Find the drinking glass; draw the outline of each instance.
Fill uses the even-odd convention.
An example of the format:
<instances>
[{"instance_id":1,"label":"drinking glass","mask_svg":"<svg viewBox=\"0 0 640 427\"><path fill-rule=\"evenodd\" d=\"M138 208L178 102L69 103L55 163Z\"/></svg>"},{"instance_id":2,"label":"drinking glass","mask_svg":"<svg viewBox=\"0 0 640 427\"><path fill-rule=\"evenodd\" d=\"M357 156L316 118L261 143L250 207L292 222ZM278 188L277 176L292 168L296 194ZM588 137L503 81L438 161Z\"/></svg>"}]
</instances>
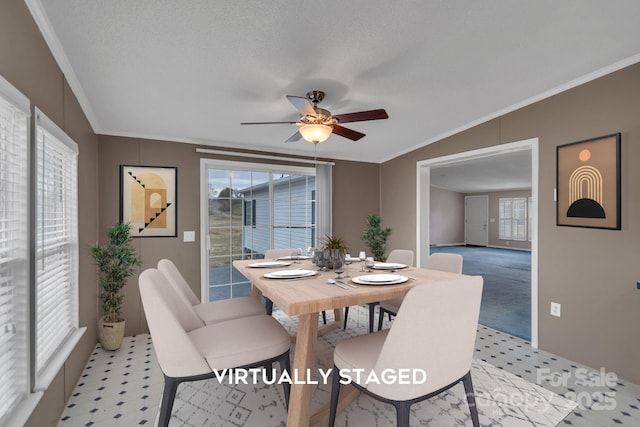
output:
<instances>
[{"instance_id":1,"label":"drinking glass","mask_svg":"<svg viewBox=\"0 0 640 427\"><path fill-rule=\"evenodd\" d=\"M359 254L359 258L361 262L361 270L359 271L364 272L364 267L366 257L366 255L364 251L360 251Z\"/></svg>"},{"instance_id":2,"label":"drinking glass","mask_svg":"<svg viewBox=\"0 0 640 427\"><path fill-rule=\"evenodd\" d=\"M344 263L346 267L345 270L346 273L344 277L347 278L351 277L350 276L348 270L349 270L349 266L352 262L352 259L350 254L345 254Z\"/></svg>"},{"instance_id":3,"label":"drinking glass","mask_svg":"<svg viewBox=\"0 0 640 427\"><path fill-rule=\"evenodd\" d=\"M335 259L333 262L333 269L336 274L337 272L337 276L336 279L342 279L341 274L345 271L345 267L344 262L340 259Z\"/></svg>"},{"instance_id":4,"label":"drinking glass","mask_svg":"<svg viewBox=\"0 0 640 427\"><path fill-rule=\"evenodd\" d=\"M365 266L368 270L368 272L371 272L372 267L375 265L374 259L371 257L367 257L365 260Z\"/></svg>"}]
</instances>

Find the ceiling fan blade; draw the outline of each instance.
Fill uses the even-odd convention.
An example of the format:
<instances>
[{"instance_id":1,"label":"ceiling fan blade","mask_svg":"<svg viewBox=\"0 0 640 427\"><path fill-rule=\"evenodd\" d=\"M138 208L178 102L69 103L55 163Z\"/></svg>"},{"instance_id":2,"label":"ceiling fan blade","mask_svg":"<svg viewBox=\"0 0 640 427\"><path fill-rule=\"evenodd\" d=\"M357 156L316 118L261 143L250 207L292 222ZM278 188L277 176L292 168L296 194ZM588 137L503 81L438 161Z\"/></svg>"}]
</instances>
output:
<instances>
[{"instance_id":1,"label":"ceiling fan blade","mask_svg":"<svg viewBox=\"0 0 640 427\"><path fill-rule=\"evenodd\" d=\"M298 131L289 138L284 142L287 143L294 142L300 140L302 137L301 133Z\"/></svg>"},{"instance_id":2,"label":"ceiling fan blade","mask_svg":"<svg viewBox=\"0 0 640 427\"><path fill-rule=\"evenodd\" d=\"M333 129L332 133L346 138L351 140L356 141L360 139L366 135L364 134L344 127L336 124L331 125Z\"/></svg>"},{"instance_id":3,"label":"ceiling fan blade","mask_svg":"<svg viewBox=\"0 0 640 427\"><path fill-rule=\"evenodd\" d=\"M372 110L357 112L343 114L333 115L332 117L338 120L339 123L344 123L362 121L376 120L383 119L387 119L388 115L384 109L375 109L377 110Z\"/></svg>"},{"instance_id":4,"label":"ceiling fan blade","mask_svg":"<svg viewBox=\"0 0 640 427\"><path fill-rule=\"evenodd\" d=\"M296 124L299 122L293 121L273 121L271 122L243 122L239 124L244 125L251 125L270 124Z\"/></svg>"},{"instance_id":5,"label":"ceiling fan blade","mask_svg":"<svg viewBox=\"0 0 640 427\"><path fill-rule=\"evenodd\" d=\"M316 116L316 113L312 105L307 98L303 97L296 96L286 95L286 97L294 106L298 110L302 116Z\"/></svg>"}]
</instances>

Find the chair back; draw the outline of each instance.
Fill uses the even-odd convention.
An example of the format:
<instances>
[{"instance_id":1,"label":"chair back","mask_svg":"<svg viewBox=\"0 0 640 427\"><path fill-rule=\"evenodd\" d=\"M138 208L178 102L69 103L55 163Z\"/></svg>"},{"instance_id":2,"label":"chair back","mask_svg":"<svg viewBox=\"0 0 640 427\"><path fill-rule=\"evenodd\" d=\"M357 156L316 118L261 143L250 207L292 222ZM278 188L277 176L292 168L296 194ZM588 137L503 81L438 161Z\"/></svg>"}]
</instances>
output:
<instances>
[{"instance_id":1,"label":"chair back","mask_svg":"<svg viewBox=\"0 0 640 427\"><path fill-rule=\"evenodd\" d=\"M200 304L200 301L173 262L168 259L163 259L158 262L158 270L164 274L179 295L184 299L192 306Z\"/></svg>"},{"instance_id":2,"label":"chair back","mask_svg":"<svg viewBox=\"0 0 640 427\"><path fill-rule=\"evenodd\" d=\"M267 259L276 259L282 257L291 256L296 250L297 252L297 248L288 248L283 249L269 249L265 251L265 255L264 258Z\"/></svg>"},{"instance_id":3,"label":"chair back","mask_svg":"<svg viewBox=\"0 0 640 427\"><path fill-rule=\"evenodd\" d=\"M202 322L197 316L190 305L186 304L180 299L164 274L156 269L146 269L139 277L139 285L144 311L152 338L155 351L161 369L166 376L173 377L185 377L212 372L204 358L190 340L188 332L203 326Z\"/></svg>"},{"instance_id":4,"label":"chair back","mask_svg":"<svg viewBox=\"0 0 640 427\"><path fill-rule=\"evenodd\" d=\"M418 285L411 289L404 300L391 327L381 350L374 369L381 379L384 369L392 369L397 375L400 369L420 369L426 372L426 381L422 383L398 384L372 383L367 387L371 392L392 400L407 400L426 395L450 384L464 376L470 369L474 351L483 283L482 276L469 276L464 278L442 282Z\"/></svg>"},{"instance_id":5,"label":"chair back","mask_svg":"<svg viewBox=\"0 0 640 427\"><path fill-rule=\"evenodd\" d=\"M427 260L425 268L430 269L460 274L462 273L463 258L462 255L451 253L434 253L429 256Z\"/></svg>"},{"instance_id":6,"label":"chair back","mask_svg":"<svg viewBox=\"0 0 640 427\"><path fill-rule=\"evenodd\" d=\"M410 250L399 249L395 249L390 252L386 262L406 264L405 265L409 266L413 266L414 252Z\"/></svg>"}]
</instances>

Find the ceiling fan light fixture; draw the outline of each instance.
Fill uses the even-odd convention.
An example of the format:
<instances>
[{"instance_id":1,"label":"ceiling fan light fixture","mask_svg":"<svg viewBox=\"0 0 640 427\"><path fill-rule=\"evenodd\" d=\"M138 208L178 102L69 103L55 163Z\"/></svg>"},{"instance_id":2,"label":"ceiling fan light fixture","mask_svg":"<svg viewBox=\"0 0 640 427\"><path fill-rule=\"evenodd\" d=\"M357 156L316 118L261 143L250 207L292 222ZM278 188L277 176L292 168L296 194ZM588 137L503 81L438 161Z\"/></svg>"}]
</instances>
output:
<instances>
[{"instance_id":1,"label":"ceiling fan light fixture","mask_svg":"<svg viewBox=\"0 0 640 427\"><path fill-rule=\"evenodd\" d=\"M299 131L302 136L306 141L311 142L315 144L323 142L328 139L331 134L333 129L331 126L320 124L305 124L300 127Z\"/></svg>"}]
</instances>

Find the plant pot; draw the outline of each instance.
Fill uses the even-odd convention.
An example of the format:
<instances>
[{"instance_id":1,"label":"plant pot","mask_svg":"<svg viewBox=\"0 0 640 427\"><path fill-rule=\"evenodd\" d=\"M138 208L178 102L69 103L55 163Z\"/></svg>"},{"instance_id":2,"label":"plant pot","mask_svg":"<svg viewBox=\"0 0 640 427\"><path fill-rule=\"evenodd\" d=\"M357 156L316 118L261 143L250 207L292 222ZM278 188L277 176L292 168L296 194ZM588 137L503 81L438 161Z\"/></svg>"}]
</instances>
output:
<instances>
[{"instance_id":1,"label":"plant pot","mask_svg":"<svg viewBox=\"0 0 640 427\"><path fill-rule=\"evenodd\" d=\"M105 322L103 318L101 318L98 323L98 338L103 349L108 350L116 350L120 348L123 340L125 328L125 321L117 322L113 323Z\"/></svg>"}]
</instances>

